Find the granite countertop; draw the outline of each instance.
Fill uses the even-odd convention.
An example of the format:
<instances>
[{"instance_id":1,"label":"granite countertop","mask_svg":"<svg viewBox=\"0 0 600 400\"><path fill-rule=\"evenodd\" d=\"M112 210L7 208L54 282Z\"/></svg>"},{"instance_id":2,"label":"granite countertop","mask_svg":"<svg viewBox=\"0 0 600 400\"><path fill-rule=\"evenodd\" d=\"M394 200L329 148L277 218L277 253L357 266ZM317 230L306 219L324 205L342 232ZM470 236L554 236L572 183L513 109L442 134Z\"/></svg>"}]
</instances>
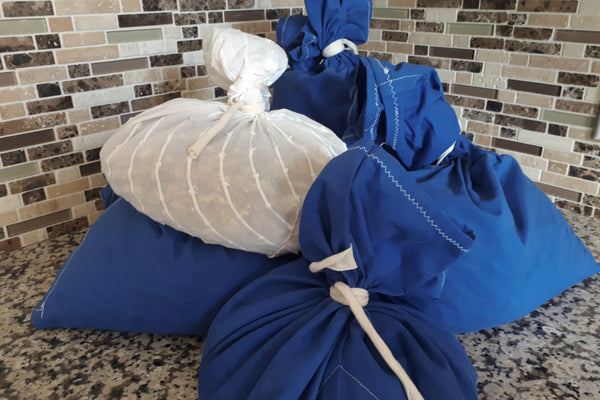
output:
<instances>
[{"instance_id":1,"label":"granite countertop","mask_svg":"<svg viewBox=\"0 0 600 400\"><path fill-rule=\"evenodd\" d=\"M84 233L74 233L33 245L1 256L0 265L0 326L3 334L0 339L0 399L56 400L113 399L150 399L189 400L197 398L197 376L203 349L203 338L195 337L137 334L95 330L56 329L36 330L28 319L33 309L50 286L63 262L83 238ZM459 336L478 373L480 399L545 399L600 400L600 276L596 275L571 288L522 319L496 328ZM565 213L575 230L598 259L600 255L600 222L572 213Z\"/></svg>"}]
</instances>

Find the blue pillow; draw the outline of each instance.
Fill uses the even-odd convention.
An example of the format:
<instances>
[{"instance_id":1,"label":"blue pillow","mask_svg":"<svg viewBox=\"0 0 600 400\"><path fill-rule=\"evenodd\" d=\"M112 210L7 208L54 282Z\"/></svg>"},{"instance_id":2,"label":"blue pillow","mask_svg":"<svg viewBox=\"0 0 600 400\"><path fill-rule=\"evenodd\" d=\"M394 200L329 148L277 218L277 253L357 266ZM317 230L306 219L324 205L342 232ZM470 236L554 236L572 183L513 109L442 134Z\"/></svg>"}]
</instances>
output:
<instances>
[{"instance_id":1,"label":"blue pillow","mask_svg":"<svg viewBox=\"0 0 600 400\"><path fill-rule=\"evenodd\" d=\"M125 200L116 196L108 187L102 190L107 209L89 230L84 239L63 265L51 287L32 314L32 322L38 328L87 328L163 334L206 334L211 321L224 303L242 287L273 268L298 256L288 256L270 259L263 255L235 250L215 245L208 245L198 239L156 222L139 212Z\"/></svg>"}]
</instances>

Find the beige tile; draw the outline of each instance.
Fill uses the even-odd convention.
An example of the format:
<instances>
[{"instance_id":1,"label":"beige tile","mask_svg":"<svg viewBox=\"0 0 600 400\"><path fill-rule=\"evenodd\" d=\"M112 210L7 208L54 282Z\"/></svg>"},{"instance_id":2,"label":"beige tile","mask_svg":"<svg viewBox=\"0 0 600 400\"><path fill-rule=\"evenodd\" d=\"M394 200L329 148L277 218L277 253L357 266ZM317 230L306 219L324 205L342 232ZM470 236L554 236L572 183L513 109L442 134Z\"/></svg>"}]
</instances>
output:
<instances>
[{"instance_id":1,"label":"beige tile","mask_svg":"<svg viewBox=\"0 0 600 400\"><path fill-rule=\"evenodd\" d=\"M528 21L528 26L533 26L556 27L567 27L569 24L569 15L561 14L537 13L530 13Z\"/></svg>"},{"instance_id":2,"label":"beige tile","mask_svg":"<svg viewBox=\"0 0 600 400\"><path fill-rule=\"evenodd\" d=\"M388 6L390 7L407 8L411 8L416 7L416 0L388 0Z\"/></svg>"},{"instance_id":3,"label":"beige tile","mask_svg":"<svg viewBox=\"0 0 600 400\"><path fill-rule=\"evenodd\" d=\"M25 115L25 109L22 103L14 103L12 104L6 104L0 106L0 119L5 120L21 117Z\"/></svg>"},{"instance_id":4,"label":"beige tile","mask_svg":"<svg viewBox=\"0 0 600 400\"><path fill-rule=\"evenodd\" d=\"M85 177L71 182L54 185L46 187L46 193L50 199L59 197L77 192L83 191L89 189L89 178Z\"/></svg>"},{"instance_id":5,"label":"beige tile","mask_svg":"<svg viewBox=\"0 0 600 400\"><path fill-rule=\"evenodd\" d=\"M466 130L470 132L488 135L490 135L491 128L491 124L481 123L483 122L469 120L467 123Z\"/></svg>"},{"instance_id":6,"label":"beige tile","mask_svg":"<svg viewBox=\"0 0 600 400\"><path fill-rule=\"evenodd\" d=\"M56 211L70 208L78 204L81 204L85 202L85 198L83 193L75 193L70 195L65 196L55 199L44 201L20 208L18 211L21 220L26 220L40 216L49 214Z\"/></svg>"},{"instance_id":7,"label":"beige tile","mask_svg":"<svg viewBox=\"0 0 600 400\"><path fill-rule=\"evenodd\" d=\"M479 146L490 147L491 145L491 137L486 135L476 134L474 137L474 143Z\"/></svg>"},{"instance_id":8,"label":"beige tile","mask_svg":"<svg viewBox=\"0 0 600 400\"><path fill-rule=\"evenodd\" d=\"M70 16L65 17L48 17L48 21L51 32L66 32L73 31L74 27L73 26L72 20Z\"/></svg>"},{"instance_id":9,"label":"beige tile","mask_svg":"<svg viewBox=\"0 0 600 400\"><path fill-rule=\"evenodd\" d=\"M516 96L516 103L522 105L535 106L539 107L552 108L554 100L552 96L548 96L530 93L519 92Z\"/></svg>"},{"instance_id":10,"label":"beige tile","mask_svg":"<svg viewBox=\"0 0 600 400\"><path fill-rule=\"evenodd\" d=\"M573 15L570 22L569 26L572 28L584 30L598 30L598 16L582 15Z\"/></svg>"},{"instance_id":11,"label":"beige tile","mask_svg":"<svg viewBox=\"0 0 600 400\"><path fill-rule=\"evenodd\" d=\"M46 82L55 82L64 80L68 79L68 71L66 66L50 66L52 67L47 67L31 69L24 69L17 71L19 79L20 85Z\"/></svg>"},{"instance_id":12,"label":"beige tile","mask_svg":"<svg viewBox=\"0 0 600 400\"><path fill-rule=\"evenodd\" d=\"M528 65L530 57L529 54L517 53L512 53L510 56L510 64L513 65L519 65L523 66Z\"/></svg>"},{"instance_id":13,"label":"beige tile","mask_svg":"<svg viewBox=\"0 0 600 400\"><path fill-rule=\"evenodd\" d=\"M267 32L271 30L271 21L261 21L257 22L238 23L232 24L232 28L240 30L244 32L254 34Z\"/></svg>"},{"instance_id":14,"label":"beige tile","mask_svg":"<svg viewBox=\"0 0 600 400\"><path fill-rule=\"evenodd\" d=\"M542 158L527 154L519 152L512 151L504 149L497 149L498 154L504 154L512 156L518 162L521 167L526 167L538 170L546 170L548 165L548 161Z\"/></svg>"},{"instance_id":15,"label":"beige tile","mask_svg":"<svg viewBox=\"0 0 600 400\"><path fill-rule=\"evenodd\" d=\"M141 4L140 0L120 0L122 12L127 13L132 13L142 11Z\"/></svg>"},{"instance_id":16,"label":"beige tile","mask_svg":"<svg viewBox=\"0 0 600 400\"><path fill-rule=\"evenodd\" d=\"M304 1L302 0L271 0L271 6L274 8L279 8L298 7L304 7Z\"/></svg>"},{"instance_id":17,"label":"beige tile","mask_svg":"<svg viewBox=\"0 0 600 400\"><path fill-rule=\"evenodd\" d=\"M55 15L71 15L94 14L116 14L120 12L120 7L119 0L79 0L75 1L71 0L53 0Z\"/></svg>"},{"instance_id":18,"label":"beige tile","mask_svg":"<svg viewBox=\"0 0 600 400\"><path fill-rule=\"evenodd\" d=\"M395 53L399 53L412 55L414 50L414 45L412 44L397 42L387 42L386 47L387 52Z\"/></svg>"},{"instance_id":19,"label":"beige tile","mask_svg":"<svg viewBox=\"0 0 600 400\"><path fill-rule=\"evenodd\" d=\"M131 85L143 83L156 82L162 80L160 69L156 68L140 71L128 71L123 73L123 78L125 85Z\"/></svg>"},{"instance_id":20,"label":"beige tile","mask_svg":"<svg viewBox=\"0 0 600 400\"><path fill-rule=\"evenodd\" d=\"M470 46L470 37L465 35L452 35L452 45L453 47L464 48L469 48Z\"/></svg>"},{"instance_id":21,"label":"beige tile","mask_svg":"<svg viewBox=\"0 0 600 400\"><path fill-rule=\"evenodd\" d=\"M68 119L70 123L77 123L85 121L89 121L91 118L89 109L79 109L75 110L70 110L68 113Z\"/></svg>"},{"instance_id":22,"label":"beige tile","mask_svg":"<svg viewBox=\"0 0 600 400\"><path fill-rule=\"evenodd\" d=\"M595 103L599 103L600 101L600 88L596 87L597 88L589 87L585 89L583 100L588 102Z\"/></svg>"},{"instance_id":23,"label":"beige tile","mask_svg":"<svg viewBox=\"0 0 600 400\"><path fill-rule=\"evenodd\" d=\"M186 98L190 98L202 100L209 100L214 99L214 92L212 88L207 88L205 89L199 89L195 90L187 91L182 94L182 97Z\"/></svg>"},{"instance_id":24,"label":"beige tile","mask_svg":"<svg viewBox=\"0 0 600 400\"><path fill-rule=\"evenodd\" d=\"M386 42L380 41L371 41L366 43L359 46L358 47L359 50L369 51L384 52L386 51Z\"/></svg>"},{"instance_id":25,"label":"beige tile","mask_svg":"<svg viewBox=\"0 0 600 400\"><path fill-rule=\"evenodd\" d=\"M213 86L213 85L210 81L210 79L206 76L202 77L191 78L187 79L187 85L189 90L195 90L209 88Z\"/></svg>"},{"instance_id":26,"label":"beige tile","mask_svg":"<svg viewBox=\"0 0 600 400\"><path fill-rule=\"evenodd\" d=\"M88 216L88 222L89 226L93 225L103 213L103 211L100 211Z\"/></svg>"},{"instance_id":27,"label":"beige tile","mask_svg":"<svg viewBox=\"0 0 600 400\"><path fill-rule=\"evenodd\" d=\"M425 9L425 17L426 21L441 22L456 22L457 18L457 8L445 8L429 7Z\"/></svg>"},{"instance_id":28,"label":"beige tile","mask_svg":"<svg viewBox=\"0 0 600 400\"><path fill-rule=\"evenodd\" d=\"M598 183L576 178L552 173L550 172L543 172L541 180L542 182L568 189L585 192L591 194L596 194L598 190Z\"/></svg>"},{"instance_id":29,"label":"beige tile","mask_svg":"<svg viewBox=\"0 0 600 400\"><path fill-rule=\"evenodd\" d=\"M35 86L21 86L17 87L0 89L0 98L3 103L9 103L16 102L33 99L37 98L37 92Z\"/></svg>"},{"instance_id":30,"label":"beige tile","mask_svg":"<svg viewBox=\"0 0 600 400\"><path fill-rule=\"evenodd\" d=\"M392 54L392 64L399 64L404 62L408 62L408 54L397 53L393 53L395 54Z\"/></svg>"},{"instance_id":31,"label":"beige tile","mask_svg":"<svg viewBox=\"0 0 600 400\"><path fill-rule=\"evenodd\" d=\"M34 231L28 232L20 236L21 238L22 245L23 247L27 246L31 244L37 243L42 241L48 239L48 237L47 232L45 228L41 228L43 229L38 229Z\"/></svg>"},{"instance_id":32,"label":"beige tile","mask_svg":"<svg viewBox=\"0 0 600 400\"><path fill-rule=\"evenodd\" d=\"M99 187L103 187L107 185L107 182L103 174L99 173L100 174L95 174L88 177L90 183L89 183L91 188Z\"/></svg>"},{"instance_id":33,"label":"beige tile","mask_svg":"<svg viewBox=\"0 0 600 400\"><path fill-rule=\"evenodd\" d=\"M63 47L67 48L72 47L79 47L88 46L101 45L106 43L105 38L104 32L85 32L83 33L66 33L61 36L62 43Z\"/></svg>"},{"instance_id":34,"label":"beige tile","mask_svg":"<svg viewBox=\"0 0 600 400\"><path fill-rule=\"evenodd\" d=\"M10 217L10 212L19 208L23 206L22 198L21 195L14 195L10 196L3 197L0 201L0 216L6 215L5 219Z\"/></svg>"},{"instance_id":35,"label":"beige tile","mask_svg":"<svg viewBox=\"0 0 600 400\"><path fill-rule=\"evenodd\" d=\"M120 120L118 116L113 116L115 117L110 117L82 123L80 125L80 134L84 135L106 131L118 128L120 125Z\"/></svg>"},{"instance_id":36,"label":"beige tile","mask_svg":"<svg viewBox=\"0 0 600 400\"><path fill-rule=\"evenodd\" d=\"M0 213L0 226L11 224L16 222L19 220L18 215L16 209ZM19 204L18 206L19 206L23 204ZM14 196L17 197L19 196Z\"/></svg>"},{"instance_id":37,"label":"beige tile","mask_svg":"<svg viewBox=\"0 0 600 400\"><path fill-rule=\"evenodd\" d=\"M171 66L169 67L165 67L161 68L162 79L166 81L178 79L180 78L180 67L178 66Z\"/></svg>"},{"instance_id":38,"label":"beige tile","mask_svg":"<svg viewBox=\"0 0 600 400\"><path fill-rule=\"evenodd\" d=\"M456 83L463 84L471 85L472 83L472 73L464 72L457 72L456 75Z\"/></svg>"},{"instance_id":39,"label":"beige tile","mask_svg":"<svg viewBox=\"0 0 600 400\"><path fill-rule=\"evenodd\" d=\"M585 51L586 44L576 43L563 43L563 45L561 55L565 57L568 57L583 58Z\"/></svg>"},{"instance_id":40,"label":"beige tile","mask_svg":"<svg viewBox=\"0 0 600 400\"><path fill-rule=\"evenodd\" d=\"M403 31L410 32L414 32L415 30L415 21L411 20L401 20L400 23L400 30Z\"/></svg>"},{"instance_id":41,"label":"beige tile","mask_svg":"<svg viewBox=\"0 0 600 400\"><path fill-rule=\"evenodd\" d=\"M86 203L75 206L72 209L73 214L73 218L75 218L86 217L94 214L98 211L95 206L94 202L86 202Z\"/></svg>"},{"instance_id":42,"label":"beige tile","mask_svg":"<svg viewBox=\"0 0 600 400\"><path fill-rule=\"evenodd\" d=\"M580 165L582 162L584 157L583 154L571 152L572 151L565 151L554 149L548 148L544 150L542 156L547 159L569 164L574 165Z\"/></svg>"},{"instance_id":43,"label":"beige tile","mask_svg":"<svg viewBox=\"0 0 600 400\"><path fill-rule=\"evenodd\" d=\"M531 67L553 69L558 69L566 71L574 71L587 72L589 68L590 62L589 60L581 59L558 57L539 55L531 55L529 64Z\"/></svg>"},{"instance_id":44,"label":"beige tile","mask_svg":"<svg viewBox=\"0 0 600 400\"><path fill-rule=\"evenodd\" d=\"M373 7L383 8L388 7L388 0L374 0L373 3Z\"/></svg>"},{"instance_id":45,"label":"beige tile","mask_svg":"<svg viewBox=\"0 0 600 400\"><path fill-rule=\"evenodd\" d=\"M592 138L594 134L594 130L591 128L583 128L571 126L570 128L569 126L568 136L571 138L585 140L592 140Z\"/></svg>"},{"instance_id":46,"label":"beige tile","mask_svg":"<svg viewBox=\"0 0 600 400\"><path fill-rule=\"evenodd\" d=\"M516 94L514 91L508 90L498 90L497 101L509 103L513 103L515 102Z\"/></svg>"},{"instance_id":47,"label":"beige tile","mask_svg":"<svg viewBox=\"0 0 600 400\"><path fill-rule=\"evenodd\" d=\"M477 61L490 62L494 62L508 64L510 61L510 53L502 51L486 49L477 49L475 55L475 60Z\"/></svg>"},{"instance_id":48,"label":"beige tile","mask_svg":"<svg viewBox=\"0 0 600 400\"><path fill-rule=\"evenodd\" d=\"M91 61L109 59L114 59L119 57L118 45L112 45L108 46L100 46L84 48L55 50L57 62L63 64L75 63L87 61Z\"/></svg>"},{"instance_id":49,"label":"beige tile","mask_svg":"<svg viewBox=\"0 0 600 400\"><path fill-rule=\"evenodd\" d=\"M73 18L75 30L80 31L106 30L115 29L119 27L117 15L115 14L113 15L105 15L83 16L74 16Z\"/></svg>"},{"instance_id":50,"label":"beige tile","mask_svg":"<svg viewBox=\"0 0 600 400\"><path fill-rule=\"evenodd\" d=\"M566 164L554 161L549 161L548 163L547 170L550 172L562 175L567 175L568 169L568 165Z\"/></svg>"},{"instance_id":51,"label":"beige tile","mask_svg":"<svg viewBox=\"0 0 600 400\"><path fill-rule=\"evenodd\" d=\"M56 183L62 184L74 181L81 177L78 165L65 168L62 168L55 171Z\"/></svg>"},{"instance_id":52,"label":"beige tile","mask_svg":"<svg viewBox=\"0 0 600 400\"><path fill-rule=\"evenodd\" d=\"M594 61L592 62L591 71L593 73L600 74L600 61Z\"/></svg>"},{"instance_id":53,"label":"beige tile","mask_svg":"<svg viewBox=\"0 0 600 400\"><path fill-rule=\"evenodd\" d=\"M600 8L598 5L598 1L596 0L580 0L579 3L579 14L587 15L598 16L600 15Z\"/></svg>"},{"instance_id":54,"label":"beige tile","mask_svg":"<svg viewBox=\"0 0 600 400\"><path fill-rule=\"evenodd\" d=\"M573 138L569 138L537 132L530 131L524 130L519 131L519 141L522 142L541 146L545 148L550 148L558 150L567 151L572 151L574 142Z\"/></svg>"},{"instance_id":55,"label":"beige tile","mask_svg":"<svg viewBox=\"0 0 600 400\"><path fill-rule=\"evenodd\" d=\"M539 82L550 82L555 83L557 75L557 71L555 70L537 69L529 67L516 66L510 65L504 65L502 68L502 76L509 78L514 78L523 80L527 80Z\"/></svg>"},{"instance_id":56,"label":"beige tile","mask_svg":"<svg viewBox=\"0 0 600 400\"><path fill-rule=\"evenodd\" d=\"M443 35L435 33L423 32L413 32L409 37L409 43L420 45L450 46L451 46L452 42L452 38L447 35Z\"/></svg>"},{"instance_id":57,"label":"beige tile","mask_svg":"<svg viewBox=\"0 0 600 400\"><path fill-rule=\"evenodd\" d=\"M368 37L368 41L381 41L382 39L382 30L378 29L371 29L369 32Z\"/></svg>"},{"instance_id":58,"label":"beige tile","mask_svg":"<svg viewBox=\"0 0 600 400\"><path fill-rule=\"evenodd\" d=\"M522 166L521 168L524 174L530 179L535 182L540 182L543 171L539 170L540 169L531 168L526 166Z\"/></svg>"}]
</instances>

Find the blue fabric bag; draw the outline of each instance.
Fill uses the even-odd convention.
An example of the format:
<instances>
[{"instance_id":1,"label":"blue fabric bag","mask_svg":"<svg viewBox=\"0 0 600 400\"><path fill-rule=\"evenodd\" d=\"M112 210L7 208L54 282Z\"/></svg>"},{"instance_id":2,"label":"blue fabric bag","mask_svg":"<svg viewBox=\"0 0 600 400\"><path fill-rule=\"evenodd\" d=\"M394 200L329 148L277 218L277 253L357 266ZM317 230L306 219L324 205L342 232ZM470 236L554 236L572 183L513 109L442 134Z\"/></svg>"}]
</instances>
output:
<instances>
[{"instance_id":1,"label":"blue fabric bag","mask_svg":"<svg viewBox=\"0 0 600 400\"><path fill-rule=\"evenodd\" d=\"M305 198L300 229L300 242L304 257L272 270L241 290L221 309L209 331L199 375L199 399L328 399L405 399L405 386L394 374L361 326L352 310L335 299L334 288L345 287L358 297L368 291L368 302L363 308L374 327L425 399L477 399L476 376L468 358L457 340L426 315L402 300L404 294L419 286L422 297L436 296L440 285L435 280L448 266L468 253L473 241L469 229L455 224L436 208L436 204L385 150L369 142L365 142L330 161Z\"/></svg>"},{"instance_id":2,"label":"blue fabric bag","mask_svg":"<svg viewBox=\"0 0 600 400\"><path fill-rule=\"evenodd\" d=\"M107 209L89 230L81 244L77 247L64 264L51 287L33 312L31 319L36 328L87 328L163 334L184 334L205 335L212 320L220 308L237 290L273 268L299 256L287 256L270 259L263 255L235 250L215 245L208 245L198 239L151 220L106 187L102 192Z\"/></svg>"}]
</instances>

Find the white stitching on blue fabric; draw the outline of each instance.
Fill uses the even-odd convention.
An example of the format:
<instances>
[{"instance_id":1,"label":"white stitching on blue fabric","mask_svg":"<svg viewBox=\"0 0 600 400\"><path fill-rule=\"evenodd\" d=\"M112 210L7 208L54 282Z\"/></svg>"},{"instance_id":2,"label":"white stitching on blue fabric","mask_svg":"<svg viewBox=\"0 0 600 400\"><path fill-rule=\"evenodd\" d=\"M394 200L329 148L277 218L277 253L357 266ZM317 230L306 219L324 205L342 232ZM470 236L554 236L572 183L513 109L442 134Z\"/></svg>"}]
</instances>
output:
<instances>
[{"instance_id":1,"label":"white stitching on blue fabric","mask_svg":"<svg viewBox=\"0 0 600 400\"><path fill-rule=\"evenodd\" d=\"M356 146L349 149L350 150L361 150L369 157L375 160L378 163L385 173L402 193L415 207L424 217L426 220L434 229L439 234L447 241L456 247L462 252L466 253L470 250L461 246L458 242L447 235L435 222L415 199L403 187L391 173L387 167L380 158L371 153L364 146Z\"/></svg>"},{"instance_id":2,"label":"white stitching on blue fabric","mask_svg":"<svg viewBox=\"0 0 600 400\"><path fill-rule=\"evenodd\" d=\"M341 365L337 365L336 367L321 385L320 390L319 388L319 393L321 392L323 388L332 377L338 370L340 370L347 374L347 375L361 386L365 391L371 395L374 399L379 400L379 398L374 394L359 380L350 373Z\"/></svg>"},{"instance_id":3,"label":"white stitching on blue fabric","mask_svg":"<svg viewBox=\"0 0 600 400\"><path fill-rule=\"evenodd\" d=\"M377 86L382 86L382 85L401 80L408 78L416 77L420 77L423 75L418 74L414 74L412 75L408 75L397 78L391 79L381 83Z\"/></svg>"},{"instance_id":4,"label":"white stitching on blue fabric","mask_svg":"<svg viewBox=\"0 0 600 400\"><path fill-rule=\"evenodd\" d=\"M285 37L287 26L289 22L289 17L285 19L284 24L282 28L282 32L279 44L282 48L285 48Z\"/></svg>"},{"instance_id":5,"label":"white stitching on blue fabric","mask_svg":"<svg viewBox=\"0 0 600 400\"><path fill-rule=\"evenodd\" d=\"M379 97L379 93L377 83L374 84L375 101L375 105L377 110L376 113L375 117L372 124L365 130L370 133L370 137L371 141L375 141L376 137L375 127L378 125L379 120L381 112L382 109L380 108Z\"/></svg>"},{"instance_id":6,"label":"white stitching on blue fabric","mask_svg":"<svg viewBox=\"0 0 600 400\"><path fill-rule=\"evenodd\" d=\"M380 60L376 60L378 64L386 75L387 78L385 83L389 83L390 88L394 104L394 134L393 139L391 145L394 150L396 150L397 146L399 130L399 105L395 90L392 84L392 80L390 79L389 68L383 66Z\"/></svg>"}]
</instances>

